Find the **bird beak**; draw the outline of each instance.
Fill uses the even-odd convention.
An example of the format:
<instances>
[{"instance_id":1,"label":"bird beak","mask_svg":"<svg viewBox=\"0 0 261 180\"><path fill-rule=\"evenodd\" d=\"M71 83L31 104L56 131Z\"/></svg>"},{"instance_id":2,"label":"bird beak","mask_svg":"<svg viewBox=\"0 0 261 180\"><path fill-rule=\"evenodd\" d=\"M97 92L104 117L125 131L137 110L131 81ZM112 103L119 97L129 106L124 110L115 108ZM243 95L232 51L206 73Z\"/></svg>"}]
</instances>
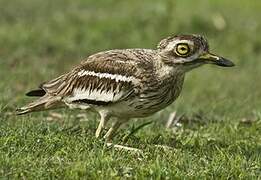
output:
<instances>
[{"instance_id":1,"label":"bird beak","mask_svg":"<svg viewBox=\"0 0 261 180\"><path fill-rule=\"evenodd\" d=\"M203 54L197 59L203 60L206 63L211 64L215 64L219 66L227 67L231 67L235 65L232 61L226 59L220 56L215 55L208 52Z\"/></svg>"}]
</instances>

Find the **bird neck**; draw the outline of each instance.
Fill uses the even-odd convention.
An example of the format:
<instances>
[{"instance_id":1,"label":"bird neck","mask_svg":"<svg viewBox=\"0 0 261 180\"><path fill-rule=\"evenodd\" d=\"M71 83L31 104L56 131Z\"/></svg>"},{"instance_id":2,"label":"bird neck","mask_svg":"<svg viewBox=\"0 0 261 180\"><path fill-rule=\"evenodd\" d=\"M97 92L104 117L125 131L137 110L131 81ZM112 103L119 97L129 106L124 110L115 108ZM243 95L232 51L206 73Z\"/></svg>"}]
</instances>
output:
<instances>
[{"instance_id":1,"label":"bird neck","mask_svg":"<svg viewBox=\"0 0 261 180\"><path fill-rule=\"evenodd\" d=\"M154 67L154 71L156 75L159 79L163 79L167 78L167 79L178 76L184 76L186 70L179 65L176 65L165 63L165 61L162 61L161 56L158 56L156 60L155 59Z\"/></svg>"}]
</instances>

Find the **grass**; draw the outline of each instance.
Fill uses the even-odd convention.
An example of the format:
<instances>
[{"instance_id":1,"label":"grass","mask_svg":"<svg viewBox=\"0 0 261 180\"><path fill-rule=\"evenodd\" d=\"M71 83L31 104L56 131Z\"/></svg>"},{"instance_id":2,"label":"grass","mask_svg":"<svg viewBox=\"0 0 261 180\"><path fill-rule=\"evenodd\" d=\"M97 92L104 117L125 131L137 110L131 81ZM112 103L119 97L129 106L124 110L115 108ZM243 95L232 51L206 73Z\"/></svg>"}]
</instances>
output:
<instances>
[{"instance_id":1,"label":"grass","mask_svg":"<svg viewBox=\"0 0 261 180\"><path fill-rule=\"evenodd\" d=\"M144 179L148 178L157 179L213 179L261 179L261 83L261 39L259 35L261 31L260 14L261 4L258 0L248 1L213 1L201 0L197 1L165 0L124 1L108 0L99 1L91 0L62 0L50 1L30 0L22 1L16 0L10 1L0 0L0 130L0 179L114 179L127 178ZM40 83L69 70L87 56L98 51L117 48L133 48L137 47L154 48L159 40L171 34L196 33L205 35L209 40L212 51L231 59L238 65L234 68L228 69L206 66L188 73L181 97L172 105L165 110L143 120L133 121L120 132L114 142L120 144L125 136L126 145L141 149L144 153L135 153L106 147L103 141L93 138L97 123L95 113L84 117L84 111L58 110L59 116L49 112L42 112L18 117L13 115L15 108L29 101L23 94ZM181 126L167 129L164 126L169 114L176 110L179 115L186 114ZM134 129L149 121L154 122L142 128L136 134L131 134ZM169 146L171 149L164 149L157 145Z\"/></svg>"}]
</instances>

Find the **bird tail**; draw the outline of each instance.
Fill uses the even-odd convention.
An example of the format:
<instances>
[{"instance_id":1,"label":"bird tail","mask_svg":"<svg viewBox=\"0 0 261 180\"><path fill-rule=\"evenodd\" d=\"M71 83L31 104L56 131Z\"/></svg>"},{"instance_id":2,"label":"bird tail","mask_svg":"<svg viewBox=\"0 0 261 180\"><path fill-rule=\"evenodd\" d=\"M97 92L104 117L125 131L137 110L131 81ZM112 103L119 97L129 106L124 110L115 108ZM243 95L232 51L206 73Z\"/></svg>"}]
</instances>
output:
<instances>
[{"instance_id":1,"label":"bird tail","mask_svg":"<svg viewBox=\"0 0 261 180\"><path fill-rule=\"evenodd\" d=\"M49 109L54 109L60 107L62 105L61 98L62 97L56 97L48 95L44 95L44 96L28 104L27 105L17 109L16 112L17 115L20 115L36 111L41 111Z\"/></svg>"},{"instance_id":2,"label":"bird tail","mask_svg":"<svg viewBox=\"0 0 261 180\"><path fill-rule=\"evenodd\" d=\"M41 97L45 95L47 93L42 89L35 89L37 90L33 90L26 93L26 96L32 96Z\"/></svg>"}]
</instances>

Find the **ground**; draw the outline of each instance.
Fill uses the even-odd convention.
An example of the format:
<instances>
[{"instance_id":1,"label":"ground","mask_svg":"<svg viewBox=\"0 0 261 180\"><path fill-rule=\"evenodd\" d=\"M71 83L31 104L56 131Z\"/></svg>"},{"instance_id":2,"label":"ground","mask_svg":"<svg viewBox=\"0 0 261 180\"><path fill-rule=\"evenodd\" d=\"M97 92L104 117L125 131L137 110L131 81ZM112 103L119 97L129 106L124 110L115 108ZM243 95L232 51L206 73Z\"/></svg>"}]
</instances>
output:
<instances>
[{"instance_id":1,"label":"ground","mask_svg":"<svg viewBox=\"0 0 261 180\"><path fill-rule=\"evenodd\" d=\"M237 179L261 179L261 174L261 71L261 29L260 16L261 2L257 0L248 1L226 0L213 1L201 0L196 1L168 0L121 1L111 0L102 1L88 0L44 0L9 1L0 0L0 147L0 177L4 179L12 178L19 179L85 179L112 179L126 177L141 179L149 178L156 179L191 178L200 179L206 178ZM14 116L14 110L32 100L25 97L24 93L36 87L42 82L55 77L69 70L90 54L103 50L119 48L155 48L159 40L170 34L192 33L205 35L209 41L211 50L234 61L237 67L232 68L223 68L207 65L191 72L187 75L182 94L174 104L153 116L140 120L134 120L121 130L114 140L115 144L122 144L143 150L140 152L135 152L106 147L103 140L94 139L95 129L98 124L96 114L86 114L82 111L75 111L64 109L48 112L43 112L22 116ZM165 124L170 113L174 112L183 117L178 124L165 129Z\"/></svg>"}]
</instances>

